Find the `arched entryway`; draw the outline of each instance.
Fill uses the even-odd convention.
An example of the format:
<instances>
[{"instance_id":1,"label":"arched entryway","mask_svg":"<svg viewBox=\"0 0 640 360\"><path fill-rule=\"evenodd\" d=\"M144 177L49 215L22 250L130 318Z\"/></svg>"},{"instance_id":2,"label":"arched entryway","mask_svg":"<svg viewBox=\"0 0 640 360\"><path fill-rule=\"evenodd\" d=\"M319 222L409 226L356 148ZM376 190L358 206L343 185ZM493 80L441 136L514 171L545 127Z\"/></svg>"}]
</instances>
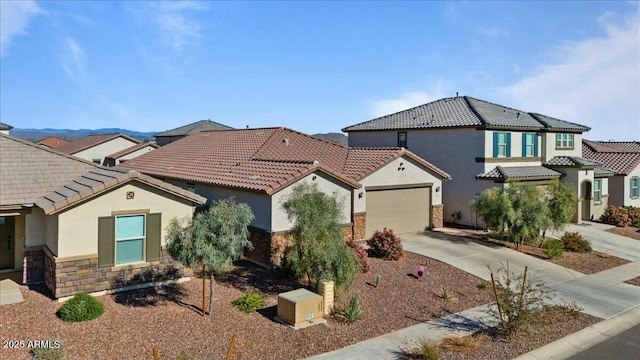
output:
<instances>
[{"instance_id":1,"label":"arched entryway","mask_svg":"<svg viewBox=\"0 0 640 360\"><path fill-rule=\"evenodd\" d=\"M592 212L591 213L592 205L592 183L589 181L584 181L581 185L582 210L581 220L591 220Z\"/></svg>"}]
</instances>

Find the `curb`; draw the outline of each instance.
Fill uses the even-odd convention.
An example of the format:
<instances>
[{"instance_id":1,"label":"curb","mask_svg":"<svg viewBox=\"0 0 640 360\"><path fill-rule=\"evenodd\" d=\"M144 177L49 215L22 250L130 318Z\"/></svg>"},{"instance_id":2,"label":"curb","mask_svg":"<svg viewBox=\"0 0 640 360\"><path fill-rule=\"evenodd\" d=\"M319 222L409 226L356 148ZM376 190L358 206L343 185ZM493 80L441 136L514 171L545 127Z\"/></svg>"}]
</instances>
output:
<instances>
[{"instance_id":1,"label":"curb","mask_svg":"<svg viewBox=\"0 0 640 360\"><path fill-rule=\"evenodd\" d=\"M541 347L531 351L516 358L513 360L540 360L547 359L562 360L584 351L629 329L640 324L640 304L612 317Z\"/></svg>"}]
</instances>

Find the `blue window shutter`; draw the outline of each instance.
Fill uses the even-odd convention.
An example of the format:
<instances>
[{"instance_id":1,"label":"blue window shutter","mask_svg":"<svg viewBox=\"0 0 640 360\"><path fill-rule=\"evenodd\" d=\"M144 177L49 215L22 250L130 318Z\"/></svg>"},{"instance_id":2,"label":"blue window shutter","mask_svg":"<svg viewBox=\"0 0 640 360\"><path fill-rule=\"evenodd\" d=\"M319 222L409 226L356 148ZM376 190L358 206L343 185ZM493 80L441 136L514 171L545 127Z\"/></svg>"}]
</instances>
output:
<instances>
[{"instance_id":1,"label":"blue window shutter","mask_svg":"<svg viewBox=\"0 0 640 360\"><path fill-rule=\"evenodd\" d=\"M522 147L521 145L522 151L522 157L526 157L526 150L527 138L528 134L527 133L523 133L522 136Z\"/></svg>"},{"instance_id":2,"label":"blue window shutter","mask_svg":"<svg viewBox=\"0 0 640 360\"><path fill-rule=\"evenodd\" d=\"M533 141L534 153L534 157L537 157L538 155L538 136L535 132L533 135Z\"/></svg>"},{"instance_id":3,"label":"blue window shutter","mask_svg":"<svg viewBox=\"0 0 640 360\"><path fill-rule=\"evenodd\" d=\"M511 133L507 133L506 136L507 136L506 143L506 157L511 157L511 137Z\"/></svg>"},{"instance_id":4,"label":"blue window shutter","mask_svg":"<svg viewBox=\"0 0 640 360\"><path fill-rule=\"evenodd\" d=\"M496 132L494 132L493 135L493 156L494 158L498 157L498 142L499 134Z\"/></svg>"}]
</instances>

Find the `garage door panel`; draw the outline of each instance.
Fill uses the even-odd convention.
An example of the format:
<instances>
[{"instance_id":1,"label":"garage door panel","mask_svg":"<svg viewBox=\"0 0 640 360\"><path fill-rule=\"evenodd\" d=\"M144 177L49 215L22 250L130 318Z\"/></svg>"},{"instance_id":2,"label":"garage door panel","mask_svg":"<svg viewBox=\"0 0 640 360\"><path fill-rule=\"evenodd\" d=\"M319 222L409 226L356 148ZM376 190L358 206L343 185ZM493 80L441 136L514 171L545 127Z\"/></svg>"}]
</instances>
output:
<instances>
[{"instance_id":1,"label":"garage door panel","mask_svg":"<svg viewBox=\"0 0 640 360\"><path fill-rule=\"evenodd\" d=\"M367 191L366 218L367 237L371 236L375 230L380 230L385 227L393 229L397 233L402 233L420 231L430 227L430 209L429 205L430 187L424 187L422 188L399 189Z\"/></svg>"}]
</instances>

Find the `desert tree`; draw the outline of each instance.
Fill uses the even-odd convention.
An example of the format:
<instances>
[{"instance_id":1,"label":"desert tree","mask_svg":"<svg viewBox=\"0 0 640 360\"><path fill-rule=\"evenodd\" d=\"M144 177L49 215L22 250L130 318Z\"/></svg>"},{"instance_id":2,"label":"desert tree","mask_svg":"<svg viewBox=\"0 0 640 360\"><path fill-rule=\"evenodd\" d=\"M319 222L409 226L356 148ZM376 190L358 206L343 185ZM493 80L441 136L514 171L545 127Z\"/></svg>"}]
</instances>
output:
<instances>
[{"instance_id":1,"label":"desert tree","mask_svg":"<svg viewBox=\"0 0 640 360\"><path fill-rule=\"evenodd\" d=\"M543 231L543 239L546 234L546 229L558 230L562 230L574 215L576 209L575 206L578 200L578 198L574 190L567 185L559 182L559 180L555 180L547 186L545 200L548 211L548 221Z\"/></svg>"},{"instance_id":2,"label":"desert tree","mask_svg":"<svg viewBox=\"0 0 640 360\"><path fill-rule=\"evenodd\" d=\"M232 198L215 202L205 211L197 214L193 220L181 221L177 219L172 220L167 230L167 250L171 257L186 266L193 268L201 268L203 273L203 316L205 312L205 280L209 278L209 315L211 315L214 297L215 275L229 271L233 267L233 262L242 258L245 248L252 248L252 244L248 239L248 226L254 218L251 208L246 204L237 202Z\"/></svg>"},{"instance_id":3,"label":"desert tree","mask_svg":"<svg viewBox=\"0 0 640 360\"><path fill-rule=\"evenodd\" d=\"M309 284L316 289L322 280L333 280L337 288L350 284L358 270L358 264L354 253L344 240L341 221L342 204L337 194L328 195L320 191L316 184L311 185L304 183L295 186L282 205L289 218L294 224L290 233L293 243L286 253L285 264L297 279L306 278Z\"/></svg>"}]
</instances>

